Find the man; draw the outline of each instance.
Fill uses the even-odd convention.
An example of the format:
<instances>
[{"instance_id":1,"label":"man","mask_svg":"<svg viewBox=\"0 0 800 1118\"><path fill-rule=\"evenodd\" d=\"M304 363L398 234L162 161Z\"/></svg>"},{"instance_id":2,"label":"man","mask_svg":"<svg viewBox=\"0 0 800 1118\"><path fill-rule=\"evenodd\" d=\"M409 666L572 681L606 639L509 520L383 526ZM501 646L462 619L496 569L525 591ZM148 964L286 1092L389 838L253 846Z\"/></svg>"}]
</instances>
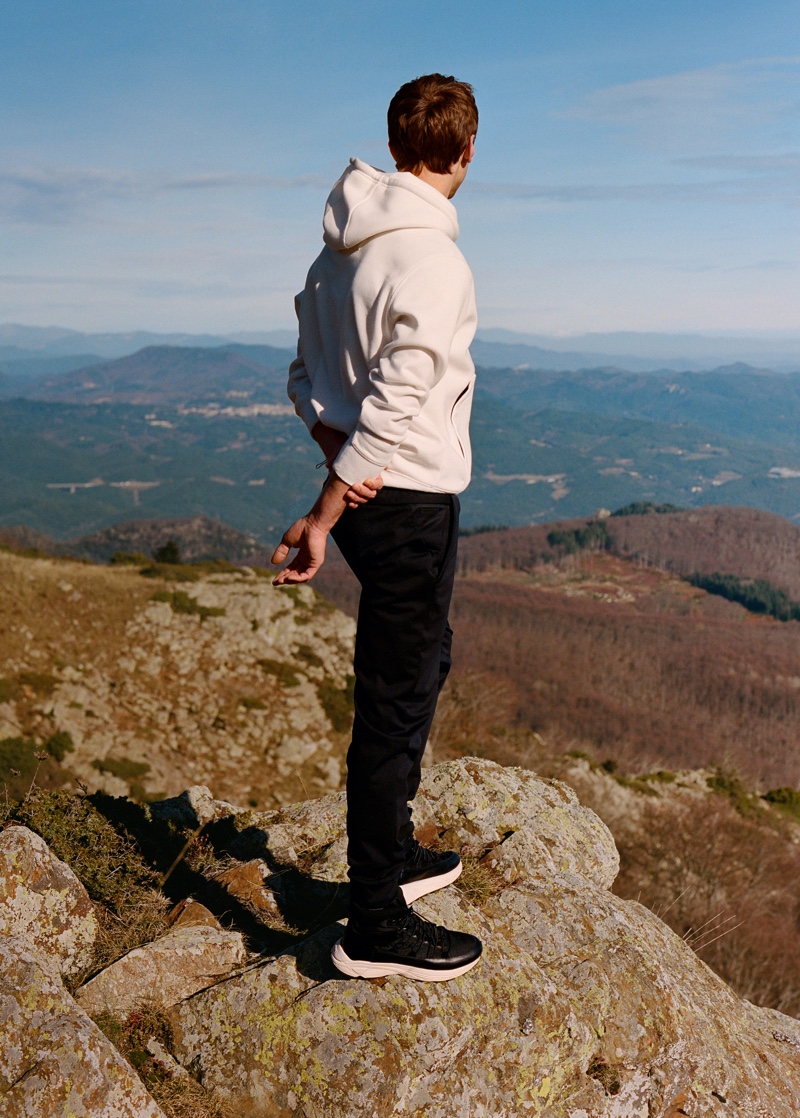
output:
<instances>
[{"instance_id":1,"label":"man","mask_svg":"<svg viewBox=\"0 0 800 1118\"><path fill-rule=\"evenodd\" d=\"M272 559L281 564L294 547L299 552L274 580L277 585L309 580L322 565L329 532L362 585L355 654L355 717L347 764L347 813L350 913L346 934L333 950L333 963L346 974L367 977L401 974L416 979L444 980L463 974L479 961L480 940L424 921L408 903L453 882L462 870L458 855L424 849L415 841L410 806L419 786L421 762L440 690L449 671L451 631L447 620L455 569L460 491L469 483L471 464L468 425L475 379L469 348L475 332L476 314L471 272L455 243L459 231L452 201L473 158L478 116L470 85L434 73L403 85L388 107L389 147L398 172L385 174L354 158L329 195L323 222L325 246L309 272L304 292L298 297L299 345L289 376L289 396L324 454L330 475L313 509L287 530Z\"/></svg>"}]
</instances>

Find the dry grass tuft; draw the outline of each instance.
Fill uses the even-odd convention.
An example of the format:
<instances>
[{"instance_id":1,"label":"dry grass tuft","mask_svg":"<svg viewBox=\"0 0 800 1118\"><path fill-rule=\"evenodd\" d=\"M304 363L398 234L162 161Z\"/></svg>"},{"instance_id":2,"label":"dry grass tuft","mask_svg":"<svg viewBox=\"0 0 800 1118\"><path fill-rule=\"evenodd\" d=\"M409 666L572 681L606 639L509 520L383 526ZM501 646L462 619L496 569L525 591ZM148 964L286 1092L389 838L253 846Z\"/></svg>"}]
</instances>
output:
<instances>
[{"instance_id":1,"label":"dry grass tuft","mask_svg":"<svg viewBox=\"0 0 800 1118\"><path fill-rule=\"evenodd\" d=\"M476 858L469 855L461 854L462 872L454 884L459 891L470 901L480 906L487 903L493 898L501 893L506 884L498 871Z\"/></svg>"},{"instance_id":2,"label":"dry grass tuft","mask_svg":"<svg viewBox=\"0 0 800 1118\"><path fill-rule=\"evenodd\" d=\"M642 901L684 939L690 947L744 998L794 1016L800 1015L800 931L795 887L800 873L800 850L785 829L790 826L771 812L741 814L736 800L710 793L701 803L675 800L648 801L638 824L616 835L621 857L621 870L613 890L621 896Z\"/></svg>"},{"instance_id":3,"label":"dry grass tuft","mask_svg":"<svg viewBox=\"0 0 800 1118\"><path fill-rule=\"evenodd\" d=\"M78 985L136 946L149 942L166 929L169 903L158 889L158 878L130 839L123 837L87 797L70 793L64 790L49 791L34 787L12 814L15 819L42 836L55 855L67 863L87 890L95 905L99 927L92 960L88 968L74 979L74 985Z\"/></svg>"},{"instance_id":4,"label":"dry grass tuft","mask_svg":"<svg viewBox=\"0 0 800 1118\"><path fill-rule=\"evenodd\" d=\"M189 1075L162 1079L156 1082L147 1084L149 1090L168 1118L237 1118L241 1112L234 1109L230 1103L207 1090Z\"/></svg>"},{"instance_id":5,"label":"dry grass tuft","mask_svg":"<svg viewBox=\"0 0 800 1118\"><path fill-rule=\"evenodd\" d=\"M98 931L91 962L88 968L73 981L76 987L135 948L151 942L168 929L167 916L170 906L169 901L158 891L141 892L135 903L128 905L120 917L104 906L96 905L95 910L98 920Z\"/></svg>"}]
</instances>

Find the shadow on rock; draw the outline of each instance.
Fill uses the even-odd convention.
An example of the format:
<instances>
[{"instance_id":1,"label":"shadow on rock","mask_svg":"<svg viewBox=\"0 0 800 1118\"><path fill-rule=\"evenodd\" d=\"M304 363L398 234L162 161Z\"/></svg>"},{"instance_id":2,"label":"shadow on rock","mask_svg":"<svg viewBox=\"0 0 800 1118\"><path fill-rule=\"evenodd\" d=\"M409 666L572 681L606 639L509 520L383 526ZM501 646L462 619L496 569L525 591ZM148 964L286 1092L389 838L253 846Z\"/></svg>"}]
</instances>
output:
<instances>
[{"instance_id":1,"label":"shadow on rock","mask_svg":"<svg viewBox=\"0 0 800 1118\"><path fill-rule=\"evenodd\" d=\"M317 880L303 871L304 867L279 861L269 849L265 833L256 826L238 828L235 815L216 820L203 820L186 793L172 799L144 805L98 792L90 798L95 808L124 836L134 841L145 860L161 878L161 891L175 903L190 896L208 908L223 926L243 932L250 950L260 954L279 954L347 913L349 884ZM261 911L217 879L219 868L229 860L242 863L256 859L264 863L263 893L275 902L272 914Z\"/></svg>"}]
</instances>

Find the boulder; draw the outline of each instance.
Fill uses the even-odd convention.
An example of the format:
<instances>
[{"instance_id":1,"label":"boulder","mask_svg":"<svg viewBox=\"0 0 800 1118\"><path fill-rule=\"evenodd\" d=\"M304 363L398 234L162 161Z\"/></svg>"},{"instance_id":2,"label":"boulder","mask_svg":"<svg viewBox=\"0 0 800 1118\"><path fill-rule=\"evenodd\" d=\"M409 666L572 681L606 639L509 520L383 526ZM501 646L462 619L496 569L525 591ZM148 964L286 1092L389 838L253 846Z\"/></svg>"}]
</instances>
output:
<instances>
[{"instance_id":1,"label":"boulder","mask_svg":"<svg viewBox=\"0 0 800 1118\"><path fill-rule=\"evenodd\" d=\"M0 1114L5 1118L46 1118L69 1115L101 1118L164 1118L163 1112L150 1097L136 1073L67 993L55 966L49 967L23 936L6 936L0 939Z\"/></svg>"},{"instance_id":2,"label":"boulder","mask_svg":"<svg viewBox=\"0 0 800 1118\"><path fill-rule=\"evenodd\" d=\"M245 963L247 954L241 934L205 924L177 924L154 941L127 953L93 978L76 992L76 999L84 1010L93 1015L106 1012L117 1018L125 1018L129 1013L145 1004L151 1004L167 1008L209 986Z\"/></svg>"},{"instance_id":3,"label":"boulder","mask_svg":"<svg viewBox=\"0 0 800 1118\"><path fill-rule=\"evenodd\" d=\"M609 831L563 784L472 758L435 767L426 774L416 809L419 832L470 855L468 869L489 868L492 888L482 893L468 883L430 895L415 906L424 917L482 936L485 954L475 970L449 983L417 983L397 977L370 982L344 977L330 964L330 948L344 928L336 922L308 935L283 953L177 1005L170 1011L180 1063L196 1069L206 1087L270 1115L310 1118L417 1116L428 1118L510 1118L545 1115L551 1118L794 1118L800 1110L800 1023L770 1010L759 1009L736 997L652 912L609 892L617 858ZM283 864L294 859L317 884L344 876L342 799L338 796L263 816L264 857L270 861L270 836ZM249 841L253 844L259 818L248 816Z\"/></svg>"},{"instance_id":4,"label":"boulder","mask_svg":"<svg viewBox=\"0 0 800 1118\"><path fill-rule=\"evenodd\" d=\"M76 974L89 963L97 931L97 922L90 899L85 889L69 867L52 854L44 840L26 827L13 825L0 832L0 934L26 936L32 948L45 958L52 958L66 977Z\"/></svg>"},{"instance_id":5,"label":"boulder","mask_svg":"<svg viewBox=\"0 0 800 1118\"><path fill-rule=\"evenodd\" d=\"M221 930L221 925L214 914L204 905L190 897L184 899L175 906L168 915L167 922L170 927L176 927L192 925L203 925Z\"/></svg>"},{"instance_id":6,"label":"boulder","mask_svg":"<svg viewBox=\"0 0 800 1118\"><path fill-rule=\"evenodd\" d=\"M198 830L217 819L236 813L238 809L224 801L216 801L207 786L196 785L187 789L178 796L153 802L148 808L152 819L171 822L186 830Z\"/></svg>"},{"instance_id":7,"label":"boulder","mask_svg":"<svg viewBox=\"0 0 800 1118\"><path fill-rule=\"evenodd\" d=\"M577 873L602 886L610 887L619 871L619 858L612 835L594 814L581 805L573 789L558 780L541 781L528 771L469 758L459 763L434 766L425 777L417 814L417 832L436 832L440 843L474 855L485 856L510 884L528 875L533 865L539 873Z\"/></svg>"},{"instance_id":8,"label":"boulder","mask_svg":"<svg viewBox=\"0 0 800 1118\"><path fill-rule=\"evenodd\" d=\"M252 912L264 917L280 918L280 911L274 892L265 885L265 880L270 877L270 869L262 859L255 859L244 863L235 862L214 874L214 880L224 887L229 894L237 899Z\"/></svg>"}]
</instances>

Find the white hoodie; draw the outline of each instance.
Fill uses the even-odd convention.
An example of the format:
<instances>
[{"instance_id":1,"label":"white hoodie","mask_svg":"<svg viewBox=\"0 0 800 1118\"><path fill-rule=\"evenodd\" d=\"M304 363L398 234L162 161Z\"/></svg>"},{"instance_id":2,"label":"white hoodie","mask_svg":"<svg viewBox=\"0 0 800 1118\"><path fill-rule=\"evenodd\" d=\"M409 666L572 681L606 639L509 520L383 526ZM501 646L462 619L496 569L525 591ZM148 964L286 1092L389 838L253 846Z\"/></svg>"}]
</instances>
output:
<instances>
[{"instance_id":1,"label":"white hoodie","mask_svg":"<svg viewBox=\"0 0 800 1118\"><path fill-rule=\"evenodd\" d=\"M469 349L477 323L472 275L455 242L459 232L455 207L441 193L409 172L384 173L354 158L328 197L323 223L325 247L310 269L304 290L295 300L299 321L298 357L290 366L288 392L309 431L319 421L349 436L334 465L335 474L350 485L381 473L387 486L457 494L468 485L471 469L469 423L475 375Z\"/></svg>"}]
</instances>

